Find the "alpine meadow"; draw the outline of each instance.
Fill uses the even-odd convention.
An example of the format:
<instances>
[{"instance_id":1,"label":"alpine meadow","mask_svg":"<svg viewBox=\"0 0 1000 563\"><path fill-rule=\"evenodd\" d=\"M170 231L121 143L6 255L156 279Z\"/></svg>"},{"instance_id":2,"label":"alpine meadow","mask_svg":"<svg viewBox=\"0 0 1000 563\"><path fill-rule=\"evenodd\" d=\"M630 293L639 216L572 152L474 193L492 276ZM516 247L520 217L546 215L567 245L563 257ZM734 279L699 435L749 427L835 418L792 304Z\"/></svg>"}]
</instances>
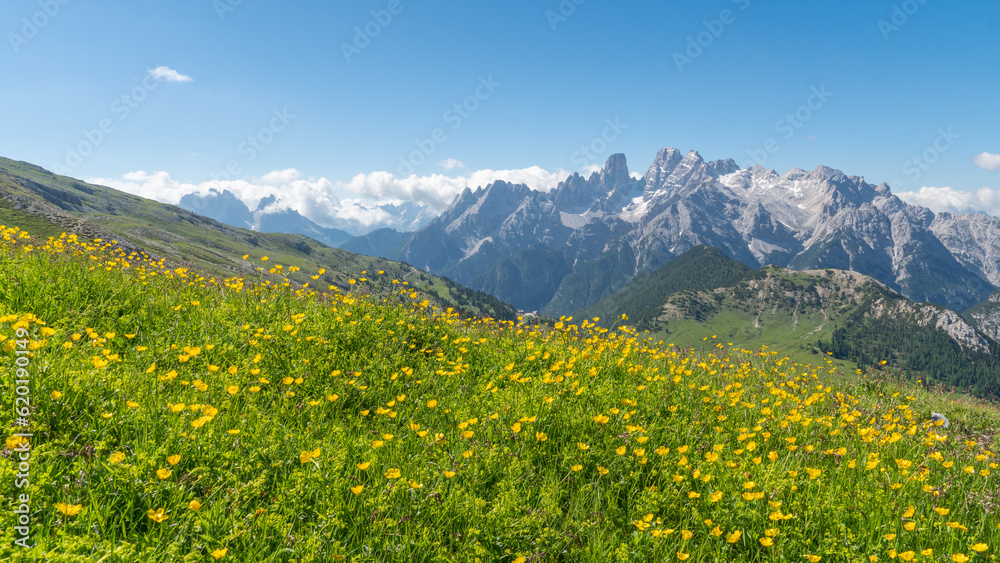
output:
<instances>
[{"instance_id":1,"label":"alpine meadow","mask_svg":"<svg viewBox=\"0 0 1000 563\"><path fill-rule=\"evenodd\" d=\"M3 351L8 365L27 357L26 372L0 382L5 395L24 398L17 416L31 421L31 437L7 437L0 486L5 499L27 494L34 511L3 511L4 558L13 561L509 561L891 561L994 561L1000 530L994 433L1000 414L992 405L924 389L875 370L834 384L826 362L804 366L764 349L750 350L711 338L695 350L656 343L624 322L605 330L590 319L562 319L551 327L459 317L376 272L359 272L347 291L281 277L297 269L258 257L260 277L221 279L120 250L114 241L84 241L73 235L38 239L15 227L4 227L0 261ZM929 419L932 408L950 412L950 427ZM30 529L34 548L19 548L20 529Z\"/></svg>"},{"instance_id":2,"label":"alpine meadow","mask_svg":"<svg viewBox=\"0 0 1000 563\"><path fill-rule=\"evenodd\" d=\"M469 1L4 0L0 7L0 254L0 563L1000 563L1000 72L1000 3L995 0L771 0L541 0Z\"/></svg>"}]
</instances>

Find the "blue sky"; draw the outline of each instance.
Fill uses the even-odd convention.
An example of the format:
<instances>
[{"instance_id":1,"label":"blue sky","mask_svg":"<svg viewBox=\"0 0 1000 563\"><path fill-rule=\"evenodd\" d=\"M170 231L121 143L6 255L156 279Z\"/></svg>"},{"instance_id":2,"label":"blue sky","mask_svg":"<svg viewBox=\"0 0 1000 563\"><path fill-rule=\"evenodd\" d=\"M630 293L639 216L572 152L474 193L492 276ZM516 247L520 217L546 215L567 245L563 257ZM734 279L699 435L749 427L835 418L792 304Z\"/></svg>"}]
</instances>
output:
<instances>
[{"instance_id":1,"label":"blue sky","mask_svg":"<svg viewBox=\"0 0 1000 563\"><path fill-rule=\"evenodd\" d=\"M460 185L498 176L481 171L522 171L519 177L544 189L565 172L582 171L617 151L627 154L632 171L644 172L661 146L698 151L707 159L733 158L742 165L755 161L780 172L825 164L902 191L950 187L949 197L979 189L979 205L993 205L1000 159L1000 113L995 109L1000 88L1000 6L995 1L877 0L830 2L715 0L700 2L611 2L607 0L549 0L459 3L412 0L264 2L257 0L8 0L0 5L5 41L0 47L0 154L84 178L117 180L163 201L190 187L228 181L293 191L297 182L337 198L425 200L440 208Z\"/></svg>"}]
</instances>

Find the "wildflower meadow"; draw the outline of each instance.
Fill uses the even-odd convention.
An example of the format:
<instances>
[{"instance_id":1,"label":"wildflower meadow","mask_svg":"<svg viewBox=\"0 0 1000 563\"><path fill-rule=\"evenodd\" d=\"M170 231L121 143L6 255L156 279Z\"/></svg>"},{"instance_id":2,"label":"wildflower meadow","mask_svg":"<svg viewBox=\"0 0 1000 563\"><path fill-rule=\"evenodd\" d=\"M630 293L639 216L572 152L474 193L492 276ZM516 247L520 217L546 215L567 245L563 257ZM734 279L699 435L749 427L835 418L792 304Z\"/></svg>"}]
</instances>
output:
<instances>
[{"instance_id":1,"label":"wildflower meadow","mask_svg":"<svg viewBox=\"0 0 1000 563\"><path fill-rule=\"evenodd\" d=\"M0 418L5 434L0 463L0 560L65 562L270 561L619 562L760 562L997 561L1000 531L996 430L1000 416L993 405L923 389L879 370L842 374L824 359L806 366L769 351L711 339L694 349L654 341L619 321L564 318L550 325L463 318L383 272L350 272L351 284L328 285L325 271L309 272L259 256L244 257L261 268L259 277L226 277L177 267L104 241L66 235L40 240L14 227L3 227L0 254ZM947 411L951 426L930 420L930 410Z\"/></svg>"}]
</instances>

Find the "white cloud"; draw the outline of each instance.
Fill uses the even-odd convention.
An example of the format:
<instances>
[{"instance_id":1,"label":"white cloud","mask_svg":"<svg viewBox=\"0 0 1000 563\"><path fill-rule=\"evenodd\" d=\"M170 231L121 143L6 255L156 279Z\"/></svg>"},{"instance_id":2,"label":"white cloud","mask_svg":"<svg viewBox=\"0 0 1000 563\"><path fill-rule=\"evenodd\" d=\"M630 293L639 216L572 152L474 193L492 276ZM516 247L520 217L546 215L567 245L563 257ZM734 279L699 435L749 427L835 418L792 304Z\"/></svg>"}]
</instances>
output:
<instances>
[{"instance_id":1,"label":"white cloud","mask_svg":"<svg viewBox=\"0 0 1000 563\"><path fill-rule=\"evenodd\" d=\"M935 212L964 213L984 212L991 215L1000 217L1000 191L984 187L974 191L962 191L947 187L923 187L917 192L899 192L895 194L907 203L924 206Z\"/></svg>"},{"instance_id":2,"label":"white cloud","mask_svg":"<svg viewBox=\"0 0 1000 563\"><path fill-rule=\"evenodd\" d=\"M464 176L452 177L438 174L397 178L388 172L379 171L358 175L345 182L333 182L325 178L303 180L298 170L290 169L270 172L253 181L239 180L224 181L214 180L196 184L173 180L167 172L131 172L119 178L89 178L88 182L106 186L165 203L178 204L183 196L191 193L206 194L211 190L230 191L253 211L263 198L273 195L279 198L281 206L293 209L322 226L358 231L385 226L407 229L406 225L386 225L392 216L376 206L387 203L415 202L427 207L428 214L436 215L442 211L466 188L484 187L498 180L527 185L533 189L549 192L570 174L565 171L549 172L537 166L523 169L508 170L477 170Z\"/></svg>"},{"instance_id":3,"label":"white cloud","mask_svg":"<svg viewBox=\"0 0 1000 563\"><path fill-rule=\"evenodd\" d=\"M460 160L449 158L439 163L441 167L447 170L451 170L457 168L465 168L464 164Z\"/></svg>"},{"instance_id":4,"label":"white cloud","mask_svg":"<svg viewBox=\"0 0 1000 563\"><path fill-rule=\"evenodd\" d=\"M996 172L1000 167L1000 154L995 154L987 152L984 152L973 158L973 163L977 166L991 172Z\"/></svg>"},{"instance_id":5,"label":"white cloud","mask_svg":"<svg viewBox=\"0 0 1000 563\"><path fill-rule=\"evenodd\" d=\"M194 80L189 76L183 75L175 70L165 66L161 66L148 71L148 75L162 81L171 82L190 82Z\"/></svg>"},{"instance_id":6,"label":"white cloud","mask_svg":"<svg viewBox=\"0 0 1000 563\"><path fill-rule=\"evenodd\" d=\"M268 173L261 177L261 181L266 184L285 184L299 179L301 175L300 172L293 168L280 171L273 171Z\"/></svg>"}]
</instances>

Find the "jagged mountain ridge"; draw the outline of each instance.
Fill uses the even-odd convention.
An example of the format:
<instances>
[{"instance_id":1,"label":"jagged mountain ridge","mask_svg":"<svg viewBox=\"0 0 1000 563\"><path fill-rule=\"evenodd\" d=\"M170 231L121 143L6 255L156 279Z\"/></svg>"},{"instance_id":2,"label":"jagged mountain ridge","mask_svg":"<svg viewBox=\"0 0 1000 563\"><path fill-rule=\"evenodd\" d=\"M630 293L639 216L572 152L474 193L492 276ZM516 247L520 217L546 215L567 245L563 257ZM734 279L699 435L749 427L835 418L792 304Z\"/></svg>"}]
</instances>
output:
<instances>
[{"instance_id":1,"label":"jagged mountain ridge","mask_svg":"<svg viewBox=\"0 0 1000 563\"><path fill-rule=\"evenodd\" d=\"M962 311L986 299L1000 284L1000 220L985 216L935 214L926 208L910 205L893 195L886 184L874 185L823 165L812 171L794 169L782 175L761 167L741 169L731 160L707 162L697 153L664 148L641 179L631 178L624 154L611 155L603 169L587 178L575 173L549 194L503 181L461 193L447 210L409 239L393 257L491 293L523 309L562 315L591 305L622 287L638 273L654 270L690 248L700 245L719 247L727 256L755 268L768 264L799 270L829 268L857 271L874 278L908 298ZM542 269L553 273L532 283L532 296L520 297L517 282L507 287L502 281L520 279L523 288L527 272Z\"/></svg>"}]
</instances>

